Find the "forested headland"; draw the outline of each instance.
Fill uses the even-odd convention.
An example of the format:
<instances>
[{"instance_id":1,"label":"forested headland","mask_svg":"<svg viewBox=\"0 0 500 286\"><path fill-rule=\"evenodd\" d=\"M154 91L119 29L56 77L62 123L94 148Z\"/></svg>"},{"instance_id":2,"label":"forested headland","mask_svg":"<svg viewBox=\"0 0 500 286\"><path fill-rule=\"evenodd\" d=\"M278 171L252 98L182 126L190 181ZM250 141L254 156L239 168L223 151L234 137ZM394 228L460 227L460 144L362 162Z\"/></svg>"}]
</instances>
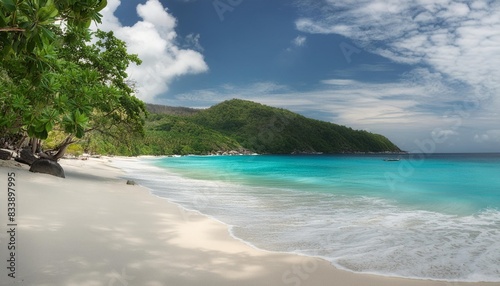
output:
<instances>
[{"instance_id":1,"label":"forested headland","mask_svg":"<svg viewBox=\"0 0 500 286\"><path fill-rule=\"evenodd\" d=\"M245 100L232 99L202 110L188 108L153 105L147 104L149 114L146 119L144 136L135 138L127 144L118 145L98 136L91 137L83 143L83 148L98 153L122 155L161 155L214 154L235 151L239 153L278 154L306 153L402 152L399 148L384 136L327 122L311 119L284 109L276 108Z\"/></svg>"}]
</instances>

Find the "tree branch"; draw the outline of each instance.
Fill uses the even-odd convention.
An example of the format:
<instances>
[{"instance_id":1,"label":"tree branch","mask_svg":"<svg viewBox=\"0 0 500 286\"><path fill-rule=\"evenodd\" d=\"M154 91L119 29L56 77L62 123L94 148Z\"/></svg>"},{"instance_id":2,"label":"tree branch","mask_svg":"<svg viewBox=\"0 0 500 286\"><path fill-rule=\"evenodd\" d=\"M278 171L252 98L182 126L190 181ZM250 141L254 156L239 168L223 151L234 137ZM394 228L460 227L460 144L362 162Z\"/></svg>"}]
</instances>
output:
<instances>
[{"instance_id":1,"label":"tree branch","mask_svg":"<svg viewBox=\"0 0 500 286\"><path fill-rule=\"evenodd\" d=\"M24 32L25 30L25 29L14 27L3 27L5 28L0 28L0 32Z\"/></svg>"},{"instance_id":2,"label":"tree branch","mask_svg":"<svg viewBox=\"0 0 500 286\"><path fill-rule=\"evenodd\" d=\"M64 156L65 153L69 145L75 143L76 141L77 140L72 140L72 135L69 135L63 142L52 151L57 151L56 154L50 154L49 151L39 153L38 155L42 158L45 158L53 161L57 161Z\"/></svg>"}]
</instances>

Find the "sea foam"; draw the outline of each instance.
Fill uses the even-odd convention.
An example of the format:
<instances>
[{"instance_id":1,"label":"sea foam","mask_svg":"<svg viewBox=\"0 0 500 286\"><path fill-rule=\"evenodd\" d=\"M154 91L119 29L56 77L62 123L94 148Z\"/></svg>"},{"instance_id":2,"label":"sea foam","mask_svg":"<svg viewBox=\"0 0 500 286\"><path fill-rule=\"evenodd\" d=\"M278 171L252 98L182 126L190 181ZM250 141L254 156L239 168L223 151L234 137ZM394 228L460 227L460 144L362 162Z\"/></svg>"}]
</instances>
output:
<instances>
[{"instance_id":1,"label":"sea foam","mask_svg":"<svg viewBox=\"0 0 500 286\"><path fill-rule=\"evenodd\" d=\"M128 177L149 188L154 195L165 198L190 210L195 210L228 224L234 236L264 250L289 252L321 257L329 261L337 267L349 271L410 278L474 282L481 281L500 282L500 211L491 208L469 215L457 215L407 208L390 200L364 196L356 196L300 191L285 188L252 186L215 180L199 180L184 177L160 167L153 166L151 159L115 161L115 165L126 171Z\"/></svg>"}]
</instances>

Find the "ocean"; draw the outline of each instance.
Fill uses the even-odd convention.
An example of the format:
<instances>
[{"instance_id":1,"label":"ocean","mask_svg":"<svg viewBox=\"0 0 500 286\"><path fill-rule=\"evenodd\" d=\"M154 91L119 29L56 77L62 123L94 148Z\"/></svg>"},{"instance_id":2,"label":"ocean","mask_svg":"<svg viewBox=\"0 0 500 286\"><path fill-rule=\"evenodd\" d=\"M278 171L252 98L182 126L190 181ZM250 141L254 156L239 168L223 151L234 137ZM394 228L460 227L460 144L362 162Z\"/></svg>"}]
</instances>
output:
<instances>
[{"instance_id":1,"label":"ocean","mask_svg":"<svg viewBox=\"0 0 500 286\"><path fill-rule=\"evenodd\" d=\"M451 281L483 281L500 282L500 154L407 154L403 155L266 155L244 156L197 156L142 158L135 160L115 160L115 164L127 172L127 177L150 189L153 194L178 204L186 209L198 211L227 224L233 236L261 249L302 254L324 258L340 269L356 272L390 276Z\"/></svg>"}]
</instances>

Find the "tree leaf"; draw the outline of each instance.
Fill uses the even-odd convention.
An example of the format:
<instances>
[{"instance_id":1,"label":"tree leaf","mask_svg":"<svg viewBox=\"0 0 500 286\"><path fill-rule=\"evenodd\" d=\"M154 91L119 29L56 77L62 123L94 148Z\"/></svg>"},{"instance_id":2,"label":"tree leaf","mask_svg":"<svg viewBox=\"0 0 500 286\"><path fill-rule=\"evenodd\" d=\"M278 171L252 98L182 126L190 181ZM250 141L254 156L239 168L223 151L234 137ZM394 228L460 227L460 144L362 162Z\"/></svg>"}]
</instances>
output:
<instances>
[{"instance_id":1,"label":"tree leaf","mask_svg":"<svg viewBox=\"0 0 500 286\"><path fill-rule=\"evenodd\" d=\"M98 12L105 8L107 5L107 0L101 0L99 4L99 5L94 9Z\"/></svg>"},{"instance_id":2,"label":"tree leaf","mask_svg":"<svg viewBox=\"0 0 500 286\"><path fill-rule=\"evenodd\" d=\"M88 117L84 114L80 113L80 112L78 109L74 114L74 121L76 125L85 126L88 121Z\"/></svg>"},{"instance_id":3,"label":"tree leaf","mask_svg":"<svg viewBox=\"0 0 500 286\"><path fill-rule=\"evenodd\" d=\"M8 12L15 12L17 7L16 6L16 2L15 4L14 0L2 0L2 3L4 7L5 7Z\"/></svg>"},{"instance_id":4,"label":"tree leaf","mask_svg":"<svg viewBox=\"0 0 500 286\"><path fill-rule=\"evenodd\" d=\"M55 17L57 16L59 12L53 4L47 3L47 5L39 10L37 14L39 22L39 23L43 24L47 24L51 23L55 21Z\"/></svg>"},{"instance_id":5,"label":"tree leaf","mask_svg":"<svg viewBox=\"0 0 500 286\"><path fill-rule=\"evenodd\" d=\"M43 131L36 134L38 138L44 140L48 138L48 132L45 128Z\"/></svg>"},{"instance_id":6,"label":"tree leaf","mask_svg":"<svg viewBox=\"0 0 500 286\"><path fill-rule=\"evenodd\" d=\"M46 129L49 133L53 128L53 123L49 121L50 122L47 122L45 126L45 131Z\"/></svg>"},{"instance_id":7,"label":"tree leaf","mask_svg":"<svg viewBox=\"0 0 500 286\"><path fill-rule=\"evenodd\" d=\"M46 130L45 124L39 122L36 126L35 124L35 129L34 127L35 132L39 133L43 131L44 130Z\"/></svg>"},{"instance_id":8,"label":"tree leaf","mask_svg":"<svg viewBox=\"0 0 500 286\"><path fill-rule=\"evenodd\" d=\"M81 138L83 137L85 133L83 127L79 126L78 126L76 130L75 135L77 138Z\"/></svg>"}]
</instances>

